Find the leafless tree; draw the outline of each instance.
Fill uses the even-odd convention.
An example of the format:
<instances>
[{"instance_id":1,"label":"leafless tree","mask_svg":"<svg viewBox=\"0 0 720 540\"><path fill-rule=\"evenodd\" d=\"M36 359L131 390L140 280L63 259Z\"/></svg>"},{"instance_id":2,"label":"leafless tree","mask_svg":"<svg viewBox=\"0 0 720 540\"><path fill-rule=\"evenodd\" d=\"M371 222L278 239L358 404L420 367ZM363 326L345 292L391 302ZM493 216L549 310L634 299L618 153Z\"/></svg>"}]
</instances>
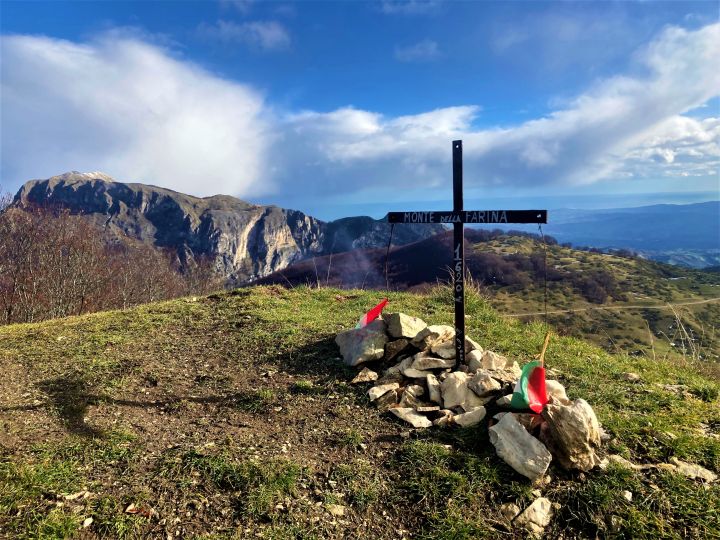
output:
<instances>
[{"instance_id":1,"label":"leafless tree","mask_svg":"<svg viewBox=\"0 0 720 540\"><path fill-rule=\"evenodd\" d=\"M192 294L200 294L221 286L210 260L201 259L181 269L176 255L129 239L108 243L99 229L83 216L73 215L63 209L35 208L17 208L6 204L0 212L0 323L29 322L113 308L125 308L142 303Z\"/></svg>"}]
</instances>

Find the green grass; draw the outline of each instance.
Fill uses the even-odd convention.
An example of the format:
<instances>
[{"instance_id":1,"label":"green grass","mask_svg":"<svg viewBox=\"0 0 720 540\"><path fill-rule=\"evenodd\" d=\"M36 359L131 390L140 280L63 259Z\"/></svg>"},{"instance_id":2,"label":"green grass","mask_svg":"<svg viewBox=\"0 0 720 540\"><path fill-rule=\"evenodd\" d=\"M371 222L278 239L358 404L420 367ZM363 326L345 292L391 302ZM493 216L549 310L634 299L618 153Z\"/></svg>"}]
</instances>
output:
<instances>
[{"instance_id":1,"label":"green grass","mask_svg":"<svg viewBox=\"0 0 720 540\"><path fill-rule=\"evenodd\" d=\"M166 462L161 470L161 474L185 485L189 476L198 472L201 478L221 490L231 492L238 492L234 503L239 515L255 518L267 517L273 514L275 505L281 501L284 496L293 494L297 483L303 472L302 467L285 460L273 460L266 463L248 459L240 459L227 455L207 455L192 451L181 454L176 460Z\"/></svg>"},{"instance_id":2,"label":"green grass","mask_svg":"<svg viewBox=\"0 0 720 540\"><path fill-rule=\"evenodd\" d=\"M0 450L0 538L72 538L85 518L94 518L87 534L112 538L139 538L179 533L186 538L395 538L400 527L416 538L451 539L494 537L507 533L500 524L499 505L510 501L524 507L534 498L531 485L495 456L484 426L462 429L434 429L402 436L409 428L369 406L364 387L347 384L357 370L341 364L333 336L354 323L381 295L372 291L263 287L212 295L194 302L185 299L62 320L0 328L0 369L9 374L2 384L2 425L11 444ZM720 383L704 362L659 356L655 359L610 353L576 338L554 335L546 356L547 367L557 371L571 398L582 397L593 406L603 427L614 438L604 449L642 463L659 463L674 457L720 471ZM711 538L720 531L720 488L661 471L634 472L614 467L581 475L552 467L550 484L542 488L543 495L559 505L546 537ZM467 333L482 345L524 363L539 352L547 328L539 322L527 324L501 317L481 295L469 294ZM438 288L425 295L389 293L390 309L422 317L432 325L453 321L453 301L447 289ZM123 512L129 503L158 510L152 517ZM327 502L346 506L346 517L334 518L324 509ZM87 488L93 496L69 502L61 497ZM624 381L623 372L639 373L640 383ZM634 493L630 503L621 496L625 489ZM663 385L683 385L686 391L675 391Z\"/></svg>"}]
</instances>

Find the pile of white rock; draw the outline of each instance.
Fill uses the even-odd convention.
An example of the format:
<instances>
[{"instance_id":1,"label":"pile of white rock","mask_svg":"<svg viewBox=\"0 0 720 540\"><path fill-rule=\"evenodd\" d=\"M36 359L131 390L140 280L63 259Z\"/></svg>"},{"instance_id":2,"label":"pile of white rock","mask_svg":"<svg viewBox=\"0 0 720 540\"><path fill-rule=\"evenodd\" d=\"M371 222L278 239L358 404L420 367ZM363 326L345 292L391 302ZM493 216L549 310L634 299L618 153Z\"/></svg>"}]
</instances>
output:
<instances>
[{"instance_id":1,"label":"pile of white rock","mask_svg":"<svg viewBox=\"0 0 720 540\"><path fill-rule=\"evenodd\" d=\"M466 362L455 366L454 328L446 325L428 325L420 319L401 313L390 313L362 328L345 331L337 335L336 341L346 363L353 366L371 363L373 370L366 366L353 378L353 383L374 383L368 391L369 399L380 409L391 413L416 428L457 425L465 428L480 423L491 409L496 413L488 420L490 439L500 457L517 471L532 480L542 478L554 457L564 468L587 471L600 464L596 452L601 442L601 430L592 408L583 399L569 400L563 386L555 380L546 380L549 401L541 415L511 411L509 407L513 387L522 372L518 363L490 350L486 350L470 338L465 340Z\"/></svg>"}]
</instances>

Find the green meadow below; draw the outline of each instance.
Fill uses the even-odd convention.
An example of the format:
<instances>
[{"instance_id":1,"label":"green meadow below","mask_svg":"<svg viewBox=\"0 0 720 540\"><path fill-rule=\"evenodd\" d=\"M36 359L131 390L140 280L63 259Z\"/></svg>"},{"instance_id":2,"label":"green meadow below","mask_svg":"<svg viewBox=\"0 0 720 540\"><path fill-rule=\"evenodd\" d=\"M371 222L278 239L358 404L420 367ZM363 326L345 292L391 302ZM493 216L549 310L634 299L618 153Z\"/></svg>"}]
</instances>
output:
<instances>
[{"instance_id":1,"label":"green meadow below","mask_svg":"<svg viewBox=\"0 0 720 540\"><path fill-rule=\"evenodd\" d=\"M720 538L720 484L707 485L664 470L633 471L617 465L587 473L566 472L551 465L549 484L536 488L494 455L485 424L466 429L414 430L369 405L364 387L348 384L356 370L342 365L334 339L336 332L351 327L381 296L376 291L258 287L40 323L0 327L0 538L106 538L429 539L526 538L526 534L505 524L499 505L511 501L524 508L536 497L535 488L558 506L545 538ZM555 336L545 358L571 396L589 401L606 431L614 437L603 449L639 463L663 463L674 457L720 472L720 381L718 364L667 356L654 359L609 353L577 338ZM467 333L482 345L523 363L539 353L547 327L502 317L481 297L470 293L467 303ZM436 287L425 294L391 293L389 309L418 316L431 324L452 323L452 300L448 288ZM626 371L640 374L640 383L624 380Z\"/></svg>"}]
</instances>

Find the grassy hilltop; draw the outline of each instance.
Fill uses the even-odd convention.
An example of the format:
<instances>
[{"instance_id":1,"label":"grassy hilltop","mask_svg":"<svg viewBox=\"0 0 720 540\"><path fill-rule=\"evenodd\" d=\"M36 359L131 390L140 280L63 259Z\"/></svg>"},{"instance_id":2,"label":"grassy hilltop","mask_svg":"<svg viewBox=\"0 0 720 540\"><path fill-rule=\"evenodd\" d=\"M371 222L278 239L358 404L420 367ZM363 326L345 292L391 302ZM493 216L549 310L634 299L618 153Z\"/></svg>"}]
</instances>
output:
<instances>
[{"instance_id":1,"label":"grassy hilltop","mask_svg":"<svg viewBox=\"0 0 720 540\"><path fill-rule=\"evenodd\" d=\"M363 388L347 384L355 370L341 365L333 335L350 326L381 297L377 292L303 288L257 287L192 299L184 299L30 325L0 326L0 537L21 538L368 538L522 538L526 535L503 526L499 505L516 501L522 508L534 499L533 486L497 458L484 428L415 431L370 406ZM605 429L615 437L604 449L640 463L656 463L676 457L720 472L720 383L716 364L612 355L573 337L554 337L546 359L572 398L583 397L592 405ZM634 471L611 465L607 470L575 475L550 467L551 483L538 489L558 506L546 537L709 538L720 536L720 484L706 485L666 471ZM501 317L484 299L472 294L468 299L468 334L484 346L523 362L539 352L546 328ZM389 309L420 316L430 323L451 323L453 305L447 288L437 288L425 295L391 293ZM624 372L639 373L641 383L626 382ZM333 504L345 507L344 515L332 515ZM623 489L634 493L631 502L622 497Z\"/></svg>"}]
</instances>

